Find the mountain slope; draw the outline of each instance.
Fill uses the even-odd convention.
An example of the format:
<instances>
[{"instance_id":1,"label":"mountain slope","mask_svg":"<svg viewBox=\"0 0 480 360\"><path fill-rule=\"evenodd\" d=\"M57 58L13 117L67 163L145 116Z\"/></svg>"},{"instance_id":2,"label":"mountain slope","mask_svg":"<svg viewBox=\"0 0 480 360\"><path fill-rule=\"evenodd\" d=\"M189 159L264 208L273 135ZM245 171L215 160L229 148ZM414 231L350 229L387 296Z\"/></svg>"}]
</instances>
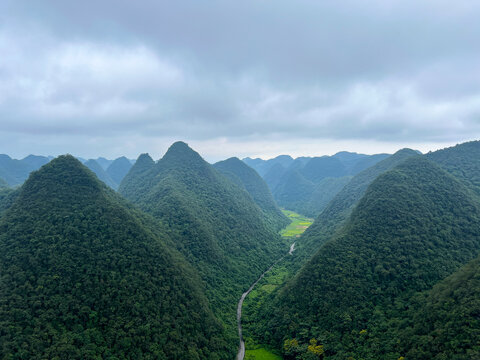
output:
<instances>
[{"instance_id":1,"label":"mountain slope","mask_svg":"<svg viewBox=\"0 0 480 360\"><path fill-rule=\"evenodd\" d=\"M381 174L393 168L408 158L414 156L418 156L418 153L410 149L402 149L371 167L362 171L352 178L335 196L315 220L315 222L306 230L298 244L298 249L295 255L300 258L299 264L304 259L308 258L313 253L339 229L348 218L353 209L364 194L370 184Z\"/></svg>"},{"instance_id":2,"label":"mountain slope","mask_svg":"<svg viewBox=\"0 0 480 360\"><path fill-rule=\"evenodd\" d=\"M259 175L263 177L270 169L274 165L278 164L286 168L290 166L290 164L294 161L293 158L288 155L281 155L271 159L265 160L258 158L252 159L247 157L242 160L249 166L256 170Z\"/></svg>"},{"instance_id":3,"label":"mountain slope","mask_svg":"<svg viewBox=\"0 0 480 360\"><path fill-rule=\"evenodd\" d=\"M265 181L260 177L256 171L237 158L233 157L226 160L215 163L213 166L233 182L246 190L251 196L254 201L271 221L274 228L278 231L280 230L290 223L290 222L283 214L278 207Z\"/></svg>"},{"instance_id":4,"label":"mountain slope","mask_svg":"<svg viewBox=\"0 0 480 360\"><path fill-rule=\"evenodd\" d=\"M268 224L268 219L247 192L229 180L201 158L201 156L182 142L177 142L171 146L163 158L153 165L146 157L142 162L146 165L143 172L136 164L125 178L120 189L121 194L158 219L168 224L173 230L172 236L177 247L196 268L207 286L207 295L215 312L229 327L232 338L232 344L236 342L235 308L236 302L242 293L258 275L286 250L286 246L281 240L273 227Z\"/></svg>"},{"instance_id":5,"label":"mountain slope","mask_svg":"<svg viewBox=\"0 0 480 360\"><path fill-rule=\"evenodd\" d=\"M285 339L296 338L299 342L308 344L309 339L314 338L323 344L327 357L333 359L357 358L359 351L358 344L365 332L372 333L392 310L395 304L406 304L416 292L426 290L473 258L480 251L480 209L478 200L472 192L453 177L434 164L420 157L413 157L378 177L369 187L348 221L335 238L325 244L280 293L263 315L265 320L259 327L267 340L276 342L277 346ZM376 353L365 358L384 358Z\"/></svg>"},{"instance_id":6,"label":"mountain slope","mask_svg":"<svg viewBox=\"0 0 480 360\"><path fill-rule=\"evenodd\" d=\"M128 207L122 199L97 180L91 172L71 156L61 156L35 172L21 188L19 197L0 220L0 349L4 358L33 359L49 358L78 359L92 358L141 359L193 359L228 358L232 353L226 351L221 329L209 309L196 275L179 255L171 251L167 246L170 241L161 228L147 229L140 213Z\"/></svg>"},{"instance_id":7,"label":"mountain slope","mask_svg":"<svg viewBox=\"0 0 480 360\"><path fill-rule=\"evenodd\" d=\"M397 354L403 354L408 359L439 359L466 360L480 358L480 257L477 258L461 268L452 275L434 286L432 290L420 294L416 297L413 307L402 317L402 321L393 324L403 324L386 332L387 337L399 339ZM404 326L406 321L409 326Z\"/></svg>"},{"instance_id":8,"label":"mountain slope","mask_svg":"<svg viewBox=\"0 0 480 360\"><path fill-rule=\"evenodd\" d=\"M272 168L265 176L275 198L280 206L287 208L312 217L318 216L328 203L343 187L346 183L348 178L390 156L386 154L367 155L347 152L340 152L332 156L326 156L310 158L296 158L286 170Z\"/></svg>"},{"instance_id":9,"label":"mountain slope","mask_svg":"<svg viewBox=\"0 0 480 360\"><path fill-rule=\"evenodd\" d=\"M106 172L110 177L116 184L120 184L123 179L127 173L128 173L132 166L132 163L125 157L121 157L116 159L110 164L106 170Z\"/></svg>"},{"instance_id":10,"label":"mountain slope","mask_svg":"<svg viewBox=\"0 0 480 360\"><path fill-rule=\"evenodd\" d=\"M113 189L117 189L118 188L118 184L111 178L95 160L91 159L84 163L84 165L94 172L98 179Z\"/></svg>"},{"instance_id":11,"label":"mountain slope","mask_svg":"<svg viewBox=\"0 0 480 360\"><path fill-rule=\"evenodd\" d=\"M480 194L480 141L471 141L448 148L429 153L425 155L428 159L435 162L448 172L471 187L478 194Z\"/></svg>"},{"instance_id":12,"label":"mountain slope","mask_svg":"<svg viewBox=\"0 0 480 360\"><path fill-rule=\"evenodd\" d=\"M154 160L147 154L145 153L140 155L129 171L122 180L118 189L119 193L131 198L138 198L145 192L149 190L141 187L141 185L150 185L147 181L142 181L139 179L145 179L145 175L154 167L155 163Z\"/></svg>"}]
</instances>

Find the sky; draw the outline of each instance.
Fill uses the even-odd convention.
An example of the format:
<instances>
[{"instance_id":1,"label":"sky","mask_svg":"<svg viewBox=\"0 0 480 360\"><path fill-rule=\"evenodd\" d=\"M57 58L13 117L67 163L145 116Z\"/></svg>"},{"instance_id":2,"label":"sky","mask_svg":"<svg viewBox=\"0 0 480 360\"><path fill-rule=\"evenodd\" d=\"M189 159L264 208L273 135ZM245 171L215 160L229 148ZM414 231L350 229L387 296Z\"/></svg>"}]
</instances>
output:
<instances>
[{"instance_id":1,"label":"sky","mask_svg":"<svg viewBox=\"0 0 480 360\"><path fill-rule=\"evenodd\" d=\"M0 152L19 158L29 154L54 155L69 153L87 158L127 156L133 158L146 151L158 160L173 141L184 140L208 160L215 161L232 156L268 158L283 154L312 156L330 154L343 150L365 153L393 152L406 146L425 152L480 138L480 2L469 0L403 1L229 0L128 1L120 0L44 1L0 0Z\"/></svg>"}]
</instances>

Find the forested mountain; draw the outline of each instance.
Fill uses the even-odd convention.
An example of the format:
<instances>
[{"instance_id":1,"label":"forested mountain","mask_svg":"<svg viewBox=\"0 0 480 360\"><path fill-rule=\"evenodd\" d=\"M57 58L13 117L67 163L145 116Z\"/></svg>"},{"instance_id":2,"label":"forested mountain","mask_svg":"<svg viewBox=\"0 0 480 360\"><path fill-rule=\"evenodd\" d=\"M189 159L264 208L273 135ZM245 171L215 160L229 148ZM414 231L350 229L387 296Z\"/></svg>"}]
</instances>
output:
<instances>
[{"instance_id":1,"label":"forested mountain","mask_svg":"<svg viewBox=\"0 0 480 360\"><path fill-rule=\"evenodd\" d=\"M298 249L295 255L300 258L296 263L301 264L303 259L311 256L325 241L329 240L332 236L345 222L358 202L363 196L369 185L381 174L393 168L408 158L414 156L419 156L416 151L409 149L403 149L398 151L394 154L377 163L373 166L362 171L352 178L333 198L302 236L302 241L298 241Z\"/></svg>"},{"instance_id":2,"label":"forested mountain","mask_svg":"<svg viewBox=\"0 0 480 360\"><path fill-rule=\"evenodd\" d=\"M434 286L431 290L419 293L414 296L404 311L395 311L391 320L378 330L379 335L383 333L381 340L382 346L392 359L397 360L396 355L401 354L407 359L419 359L428 360L432 359L467 360L480 358L480 257L477 258ZM367 337L366 346L367 350L379 346Z\"/></svg>"},{"instance_id":3,"label":"forested mountain","mask_svg":"<svg viewBox=\"0 0 480 360\"><path fill-rule=\"evenodd\" d=\"M278 231L290 223L290 221L286 218L278 207L267 185L254 169L250 167L236 157L233 157L226 160L215 163L213 166L232 181L249 193L254 201L271 221L274 227Z\"/></svg>"},{"instance_id":4,"label":"forested mountain","mask_svg":"<svg viewBox=\"0 0 480 360\"><path fill-rule=\"evenodd\" d=\"M353 211L349 220L333 239L326 243L266 308L256 330L264 339L283 347L287 358L298 358L305 355L310 340L323 346L322 350L328 359L364 358L369 359L397 359L403 355L385 347L397 340L392 338L390 343L380 341L384 335L382 329L408 307L412 297L418 292L427 290L476 256L480 250L480 208L478 199L471 190L433 163L419 156L404 161L391 170L377 177L368 188L365 194ZM455 334L443 334L450 342Z\"/></svg>"},{"instance_id":5,"label":"forested mountain","mask_svg":"<svg viewBox=\"0 0 480 360\"><path fill-rule=\"evenodd\" d=\"M172 249L165 229L157 222L155 228L148 228L150 220L97 180L96 176L71 156L61 156L32 174L20 190L18 198L0 219L0 351L4 359L225 359L232 358L232 350L227 350L221 326L210 311L197 275L181 256Z\"/></svg>"},{"instance_id":6,"label":"forested mountain","mask_svg":"<svg viewBox=\"0 0 480 360\"><path fill-rule=\"evenodd\" d=\"M128 198L138 198L142 196L148 190L141 186L143 185L145 186L150 185L146 180L145 182L147 173L152 170L155 165L154 161L149 154L144 153L139 156L135 163L131 168L125 176L120 184L118 191L123 195L128 194Z\"/></svg>"},{"instance_id":7,"label":"forested mountain","mask_svg":"<svg viewBox=\"0 0 480 360\"><path fill-rule=\"evenodd\" d=\"M5 179L0 178L0 188L4 188L9 187L8 183L4 180Z\"/></svg>"},{"instance_id":8,"label":"forested mountain","mask_svg":"<svg viewBox=\"0 0 480 360\"><path fill-rule=\"evenodd\" d=\"M102 167L102 169L106 171L111 164L112 164L114 160L107 159L103 157L98 157L97 159L93 159ZM83 161L84 164L87 161Z\"/></svg>"},{"instance_id":9,"label":"forested mountain","mask_svg":"<svg viewBox=\"0 0 480 360\"><path fill-rule=\"evenodd\" d=\"M41 166L49 162L50 158L42 156L38 156L30 155L21 160L13 159L9 156L4 154L0 154L0 178L2 178L11 186L16 186L22 184L27 178L31 171L37 170Z\"/></svg>"},{"instance_id":10,"label":"forested mountain","mask_svg":"<svg viewBox=\"0 0 480 360\"><path fill-rule=\"evenodd\" d=\"M312 217L317 217L333 197L339 192L352 176L386 158L387 154L368 155L346 152L340 152L332 156L312 157L314 158L302 157L289 162L287 167L277 162L272 162L263 176L275 199L280 206L287 208ZM256 166L267 166L267 161L260 163L260 159L254 159L258 162Z\"/></svg>"},{"instance_id":11,"label":"forested mountain","mask_svg":"<svg viewBox=\"0 0 480 360\"><path fill-rule=\"evenodd\" d=\"M117 185L118 186L121 182L127 173L128 173L132 166L132 164L127 158L123 156L114 160L108 167L106 170L106 172L110 177Z\"/></svg>"},{"instance_id":12,"label":"forested mountain","mask_svg":"<svg viewBox=\"0 0 480 360\"><path fill-rule=\"evenodd\" d=\"M453 175L457 178L473 188L476 193L480 195L480 141L471 141L447 148L426 154L427 158L435 162L445 170Z\"/></svg>"},{"instance_id":13,"label":"forested mountain","mask_svg":"<svg viewBox=\"0 0 480 360\"><path fill-rule=\"evenodd\" d=\"M265 160L258 158L252 159L247 157L242 160L248 165L257 171L258 174L263 177L270 169L273 166L277 164L285 168L286 168L294 161L292 157L288 155L280 155L273 159Z\"/></svg>"},{"instance_id":14,"label":"forested mountain","mask_svg":"<svg viewBox=\"0 0 480 360\"><path fill-rule=\"evenodd\" d=\"M113 189L117 189L118 185L102 167L98 164L96 160L90 159L85 162L84 165L94 172L98 179Z\"/></svg>"},{"instance_id":15,"label":"forested mountain","mask_svg":"<svg viewBox=\"0 0 480 360\"><path fill-rule=\"evenodd\" d=\"M120 193L144 210L168 225L173 229L172 235L176 246L198 270L207 287L207 295L215 312L228 325L232 339L232 344L236 343L235 305L242 292L246 290L259 274L287 249L262 211L248 193L219 172L186 144L181 141L172 145L162 159L155 163L146 155L142 155L121 184Z\"/></svg>"}]
</instances>

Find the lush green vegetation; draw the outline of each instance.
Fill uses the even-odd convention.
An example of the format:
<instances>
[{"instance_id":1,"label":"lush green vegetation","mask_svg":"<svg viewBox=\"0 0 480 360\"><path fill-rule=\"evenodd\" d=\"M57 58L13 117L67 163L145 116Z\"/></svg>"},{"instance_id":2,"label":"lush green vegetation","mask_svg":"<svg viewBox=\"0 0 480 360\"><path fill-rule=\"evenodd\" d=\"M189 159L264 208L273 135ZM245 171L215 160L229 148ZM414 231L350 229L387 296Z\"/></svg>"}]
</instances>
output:
<instances>
[{"instance_id":1,"label":"lush green vegetation","mask_svg":"<svg viewBox=\"0 0 480 360\"><path fill-rule=\"evenodd\" d=\"M409 309L389 323L385 333L385 339L399 339L396 344L392 344L397 353L404 354L406 359L438 359L467 360L480 358L480 256L444 280L434 286L432 290L421 293L414 297Z\"/></svg>"},{"instance_id":2,"label":"lush green vegetation","mask_svg":"<svg viewBox=\"0 0 480 360\"><path fill-rule=\"evenodd\" d=\"M427 290L474 257L480 251L480 209L477 197L458 181L434 164L419 157L411 157L393 169L378 177L370 186L342 230L338 232L335 238L325 244L320 250L279 293L273 292L257 318L257 323L249 329L266 342L283 349L285 358L319 358L344 359L349 358L397 359L402 355L393 344L398 338L385 341L384 329L396 318L401 318L416 293ZM463 345L472 349L473 345Z\"/></svg>"},{"instance_id":3,"label":"lush green vegetation","mask_svg":"<svg viewBox=\"0 0 480 360\"><path fill-rule=\"evenodd\" d=\"M115 183L118 186L121 182L127 173L128 173L132 166L131 162L125 157L120 157L116 159L107 167L106 172L109 176Z\"/></svg>"},{"instance_id":4,"label":"lush green vegetation","mask_svg":"<svg viewBox=\"0 0 480 360\"><path fill-rule=\"evenodd\" d=\"M4 180L5 179L0 178L0 188L4 188L9 187L8 183Z\"/></svg>"},{"instance_id":5,"label":"lush green vegetation","mask_svg":"<svg viewBox=\"0 0 480 360\"><path fill-rule=\"evenodd\" d=\"M247 350L245 356L245 360L281 360L282 358L281 356L275 353L268 349L261 347L256 349Z\"/></svg>"},{"instance_id":6,"label":"lush green vegetation","mask_svg":"<svg viewBox=\"0 0 480 360\"><path fill-rule=\"evenodd\" d=\"M251 329L256 327L256 318L259 311L264 307L268 306L267 302L271 294L280 287L285 284L292 274L292 264L294 260L292 256L287 256L270 270L250 293L243 304L243 317L242 315L243 330L247 353L252 355L254 359L262 359L263 355L268 359L268 354L272 354L272 356L279 356L266 349L264 345L259 345L255 336ZM312 223L312 219L303 216L295 212L283 209L282 212L292 221L287 227L281 231L282 237L290 244L298 241L297 237L301 235Z\"/></svg>"},{"instance_id":7,"label":"lush green vegetation","mask_svg":"<svg viewBox=\"0 0 480 360\"><path fill-rule=\"evenodd\" d=\"M288 249L269 220L247 192L219 172L204 160L184 142L174 143L161 160L154 164L148 158L140 159L125 178L120 189L121 193L145 211L169 226L176 247L198 271L206 286L208 299L215 313L226 325L229 331L232 349L238 342L236 324L236 304L241 295L257 277Z\"/></svg>"},{"instance_id":8,"label":"lush green vegetation","mask_svg":"<svg viewBox=\"0 0 480 360\"><path fill-rule=\"evenodd\" d=\"M3 359L224 359L232 357L234 350L228 348L222 329L210 310L197 274L175 250L169 248L172 243L163 227L157 221L155 227L148 227L153 221L128 205L117 195L96 179L95 175L71 156L61 156L32 174L27 182L23 185L15 202L0 219L0 351Z\"/></svg>"},{"instance_id":9,"label":"lush green vegetation","mask_svg":"<svg viewBox=\"0 0 480 360\"><path fill-rule=\"evenodd\" d=\"M19 193L19 191L11 188L0 188L0 216L12 205Z\"/></svg>"},{"instance_id":10,"label":"lush green vegetation","mask_svg":"<svg viewBox=\"0 0 480 360\"><path fill-rule=\"evenodd\" d=\"M349 183L343 187L341 191L334 197L328 205L315 220L311 227L306 231L298 245L298 249L295 255L298 258L295 265L300 266L316 252L324 243L330 239L349 217L353 209L364 195L369 185L381 174L393 168L408 158L414 156L419 156L417 152L409 149L401 149L393 155L383 160L355 175Z\"/></svg>"},{"instance_id":11,"label":"lush green vegetation","mask_svg":"<svg viewBox=\"0 0 480 360\"><path fill-rule=\"evenodd\" d=\"M118 185L110 176L95 160L91 159L84 163L84 165L94 172L98 179L113 189L117 189Z\"/></svg>"},{"instance_id":12,"label":"lush green vegetation","mask_svg":"<svg viewBox=\"0 0 480 360\"><path fill-rule=\"evenodd\" d=\"M355 153L341 152L336 155L310 158L299 158L289 164L288 168L282 167L277 163L264 175L267 183L271 188L274 196L279 205L284 207L312 217L316 216L326 207L329 202L348 182L352 176L386 158L389 155L381 154L369 156Z\"/></svg>"},{"instance_id":13,"label":"lush green vegetation","mask_svg":"<svg viewBox=\"0 0 480 360\"><path fill-rule=\"evenodd\" d=\"M284 229L280 233L281 236L285 238L299 237L312 223L314 219L308 218L293 211L282 209L282 213L290 219L290 224Z\"/></svg>"},{"instance_id":14,"label":"lush green vegetation","mask_svg":"<svg viewBox=\"0 0 480 360\"><path fill-rule=\"evenodd\" d=\"M471 141L448 148L429 153L424 155L430 160L435 162L445 170L453 175L461 181L468 185L478 194L480 194L480 141Z\"/></svg>"},{"instance_id":15,"label":"lush green vegetation","mask_svg":"<svg viewBox=\"0 0 480 360\"><path fill-rule=\"evenodd\" d=\"M229 158L229 159L215 163L214 167L236 184L247 191L255 202L264 213L267 218L271 221L272 225L275 229L279 230L286 226L289 222L278 207L265 181L260 177L256 171L237 158Z\"/></svg>"}]
</instances>

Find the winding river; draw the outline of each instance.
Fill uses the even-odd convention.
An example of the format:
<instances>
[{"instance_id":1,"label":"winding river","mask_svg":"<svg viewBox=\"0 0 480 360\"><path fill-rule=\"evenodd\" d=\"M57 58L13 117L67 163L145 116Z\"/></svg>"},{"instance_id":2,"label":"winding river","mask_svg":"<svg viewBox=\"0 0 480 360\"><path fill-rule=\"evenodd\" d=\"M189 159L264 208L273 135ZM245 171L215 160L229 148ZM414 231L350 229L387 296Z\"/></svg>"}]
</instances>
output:
<instances>
[{"instance_id":1,"label":"winding river","mask_svg":"<svg viewBox=\"0 0 480 360\"><path fill-rule=\"evenodd\" d=\"M265 271L261 275L250 287L247 291L243 293L238 303L237 310L237 321L238 325L239 343L239 349L237 355L237 360L244 360L245 354L245 344L243 338L242 327L241 323L242 309L243 303L246 297L253 289L256 285L265 275L267 273L278 263L283 260L284 256L279 259L273 264ZM295 249L295 242L290 247L288 254L291 255Z\"/></svg>"}]
</instances>

